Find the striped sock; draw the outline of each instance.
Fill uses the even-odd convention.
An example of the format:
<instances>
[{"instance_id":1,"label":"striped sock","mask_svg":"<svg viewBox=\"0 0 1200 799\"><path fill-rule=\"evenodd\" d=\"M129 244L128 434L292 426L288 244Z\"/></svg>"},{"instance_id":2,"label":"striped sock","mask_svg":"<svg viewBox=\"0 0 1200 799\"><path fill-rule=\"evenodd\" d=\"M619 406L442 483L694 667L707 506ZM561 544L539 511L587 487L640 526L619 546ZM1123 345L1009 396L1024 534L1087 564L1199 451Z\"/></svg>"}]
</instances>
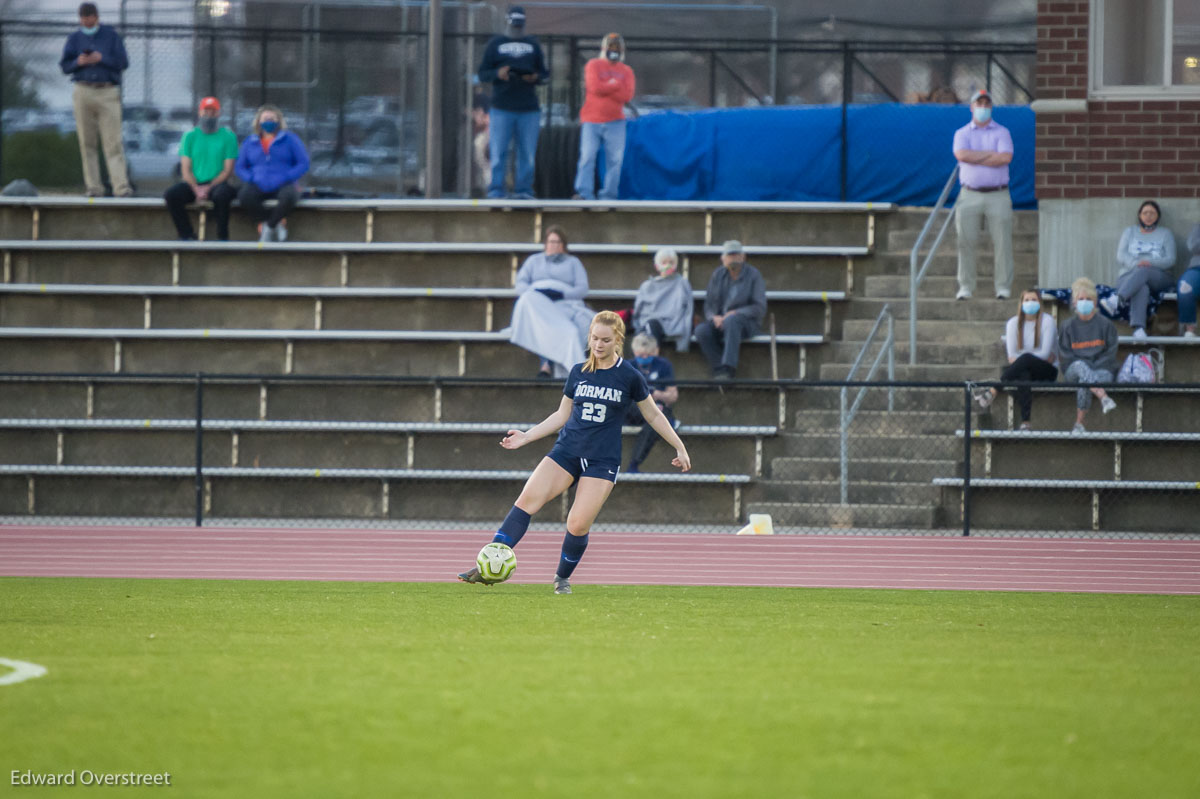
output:
<instances>
[{"instance_id":1,"label":"striped sock","mask_svg":"<svg viewBox=\"0 0 1200 799\"><path fill-rule=\"evenodd\" d=\"M576 536L568 532L565 537L556 574L560 579L568 579L571 575L582 557L588 545L588 535Z\"/></svg>"},{"instance_id":2,"label":"striped sock","mask_svg":"<svg viewBox=\"0 0 1200 799\"><path fill-rule=\"evenodd\" d=\"M502 543L514 548L527 531L531 518L529 514L514 505L508 514L493 538L493 543Z\"/></svg>"}]
</instances>

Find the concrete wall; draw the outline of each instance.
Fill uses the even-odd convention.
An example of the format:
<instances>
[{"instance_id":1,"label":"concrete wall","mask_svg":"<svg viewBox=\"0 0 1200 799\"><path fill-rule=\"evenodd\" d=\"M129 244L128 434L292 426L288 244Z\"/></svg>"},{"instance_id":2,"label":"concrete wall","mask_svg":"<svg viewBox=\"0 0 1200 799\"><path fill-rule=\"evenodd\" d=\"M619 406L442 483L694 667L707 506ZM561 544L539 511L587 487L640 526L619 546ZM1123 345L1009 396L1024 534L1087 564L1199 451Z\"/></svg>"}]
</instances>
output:
<instances>
[{"instance_id":1,"label":"concrete wall","mask_svg":"<svg viewBox=\"0 0 1200 799\"><path fill-rule=\"evenodd\" d=\"M1153 194L1118 198L1044 199L1039 200L1039 264L1038 285L1045 288L1067 288L1076 277L1086 275L1100 284L1114 286L1119 270L1116 258L1116 248L1123 230L1135 221L1138 207L1145 199L1154 199L1163 210L1162 223L1175 233L1178 256L1174 273L1178 279L1191 258L1186 245L1186 239L1191 229L1200 222L1200 198L1165 199Z\"/></svg>"}]
</instances>

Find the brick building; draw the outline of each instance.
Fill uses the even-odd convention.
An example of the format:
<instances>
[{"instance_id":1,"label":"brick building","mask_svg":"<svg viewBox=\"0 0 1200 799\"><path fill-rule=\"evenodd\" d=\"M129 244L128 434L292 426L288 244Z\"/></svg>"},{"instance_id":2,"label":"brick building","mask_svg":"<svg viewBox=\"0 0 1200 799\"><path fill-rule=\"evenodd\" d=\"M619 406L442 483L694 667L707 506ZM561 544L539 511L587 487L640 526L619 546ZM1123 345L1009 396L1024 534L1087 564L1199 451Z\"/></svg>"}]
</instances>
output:
<instances>
[{"instance_id":1,"label":"brick building","mask_svg":"<svg viewBox=\"0 0 1200 799\"><path fill-rule=\"evenodd\" d=\"M1176 233L1181 269L1188 261L1184 240L1192 226L1200 221L1200 0L1038 0L1036 102L1036 193L1040 208L1039 281L1043 286L1065 286L1080 273L1112 285L1118 273L1114 253L1121 231L1135 221L1136 208L1143 199L1156 199L1163 208L1163 222Z\"/></svg>"}]
</instances>

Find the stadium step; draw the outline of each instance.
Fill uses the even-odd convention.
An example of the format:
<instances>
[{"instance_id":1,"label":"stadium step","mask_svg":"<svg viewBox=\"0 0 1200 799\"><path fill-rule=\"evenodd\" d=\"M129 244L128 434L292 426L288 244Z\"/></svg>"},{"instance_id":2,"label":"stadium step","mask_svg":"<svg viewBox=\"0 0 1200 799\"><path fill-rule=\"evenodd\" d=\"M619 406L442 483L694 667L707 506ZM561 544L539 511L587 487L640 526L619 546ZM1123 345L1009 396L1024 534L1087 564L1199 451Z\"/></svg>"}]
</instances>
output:
<instances>
[{"instance_id":1,"label":"stadium step","mask_svg":"<svg viewBox=\"0 0 1200 799\"><path fill-rule=\"evenodd\" d=\"M794 532L824 532L860 529L906 529L928 531L941 527L945 514L940 507L932 504L920 505L890 504L861 504L765 502L748 502L747 514L762 513L771 514L775 528L796 528Z\"/></svg>"},{"instance_id":2,"label":"stadium step","mask_svg":"<svg viewBox=\"0 0 1200 799\"><path fill-rule=\"evenodd\" d=\"M849 461L847 471L849 479L856 484L864 481L872 483L901 483L928 486L935 477L958 476L960 461L951 459L927 459L916 457L881 457L858 458ZM786 499L787 486L799 481L838 482L841 476L841 467L839 458L791 457L771 459L771 480L763 482L768 498L781 500ZM776 490L776 486L784 487Z\"/></svg>"},{"instance_id":3,"label":"stadium step","mask_svg":"<svg viewBox=\"0 0 1200 799\"><path fill-rule=\"evenodd\" d=\"M985 322L994 326L997 331L997 337L1002 334L1007 320L1014 315L1018 299L1015 295L1010 301L1000 301L982 297L980 301L958 301L951 297L918 297L917 317L919 321L950 320L966 322ZM886 298L856 296L850 303L846 303L843 313L845 320L869 319L873 322L886 304L895 320L908 322L910 307L906 289L905 296Z\"/></svg>"},{"instance_id":4,"label":"stadium step","mask_svg":"<svg viewBox=\"0 0 1200 799\"><path fill-rule=\"evenodd\" d=\"M911 257L909 251L902 250L896 251L891 250L884 252L876 253L872 259L872 274L908 276L911 270ZM954 250L943 244L935 255L925 273L926 279L933 277L954 277L957 273L957 255ZM1038 256L1036 250L1029 252L1014 252L1014 270L1016 274L1025 274L1036 273ZM993 272L993 257L991 251L980 253L977 265L980 274L986 273L990 277ZM918 269L924 263L924 252L918 260Z\"/></svg>"},{"instance_id":5,"label":"stadium step","mask_svg":"<svg viewBox=\"0 0 1200 799\"><path fill-rule=\"evenodd\" d=\"M908 298L910 285L909 275L868 275L863 280L863 296L871 298ZM955 300L958 289L957 277L951 276L927 276L918 289L918 298ZM1016 308L1016 299L1002 300L995 299L992 272L981 270L977 277L977 283L974 298L960 302L1000 303L1011 311ZM1012 291L1020 291L1024 287L1037 285L1037 272L1015 272Z\"/></svg>"},{"instance_id":6,"label":"stadium step","mask_svg":"<svg viewBox=\"0 0 1200 799\"><path fill-rule=\"evenodd\" d=\"M926 507L938 501L940 489L929 483L902 482L897 480L869 481L856 479L847 483L847 501L856 504ZM820 480L803 477L794 481L771 481L762 485L761 492L763 501L795 504L800 503L839 504L841 486L838 480Z\"/></svg>"},{"instance_id":7,"label":"stadium step","mask_svg":"<svg viewBox=\"0 0 1200 799\"><path fill-rule=\"evenodd\" d=\"M920 228L908 230L894 230L889 232L884 243L884 249L893 252L909 252L915 244L920 232ZM1031 232L1014 225L1012 244L1014 253L1037 252L1039 238L1036 229ZM982 228L977 249L983 259L990 259L994 249L987 229ZM956 253L957 237L953 223L947 231L939 248L939 254L943 252ZM938 220L923 244L922 252L926 251L936 237L941 220Z\"/></svg>"},{"instance_id":8,"label":"stadium step","mask_svg":"<svg viewBox=\"0 0 1200 799\"><path fill-rule=\"evenodd\" d=\"M963 425L963 413L959 410L936 411L927 407L920 410L868 410L860 408L853 418L850 431L854 435L899 435L952 434ZM840 414L838 410L800 410L792 416L793 426L791 431L780 437L787 443L787 454L805 454L805 441L808 434L836 432L840 427ZM962 393L956 392L960 406L962 401ZM851 389L851 398L855 390Z\"/></svg>"}]
</instances>

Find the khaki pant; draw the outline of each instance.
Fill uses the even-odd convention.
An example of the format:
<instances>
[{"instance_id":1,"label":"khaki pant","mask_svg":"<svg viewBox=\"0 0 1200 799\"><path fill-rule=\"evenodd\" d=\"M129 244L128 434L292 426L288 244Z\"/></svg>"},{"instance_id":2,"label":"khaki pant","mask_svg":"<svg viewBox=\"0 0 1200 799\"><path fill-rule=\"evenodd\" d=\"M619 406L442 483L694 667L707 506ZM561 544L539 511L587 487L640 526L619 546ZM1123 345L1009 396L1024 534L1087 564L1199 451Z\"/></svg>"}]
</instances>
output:
<instances>
[{"instance_id":1,"label":"khaki pant","mask_svg":"<svg viewBox=\"0 0 1200 799\"><path fill-rule=\"evenodd\" d=\"M1008 189L989 192L978 192L963 187L958 197L955 222L958 248L958 270L957 277L960 289L973 293L976 286L977 254L982 218L986 217L994 252L994 284L996 292L1011 292L1014 270L1012 242L1013 214L1011 197Z\"/></svg>"},{"instance_id":2,"label":"khaki pant","mask_svg":"<svg viewBox=\"0 0 1200 799\"><path fill-rule=\"evenodd\" d=\"M95 87L76 83L73 94L74 114L82 161L86 191L89 196L99 196L105 194L100 174L98 141L102 144L114 196L128 195L131 190L128 178L122 138L122 114L120 86Z\"/></svg>"}]
</instances>

